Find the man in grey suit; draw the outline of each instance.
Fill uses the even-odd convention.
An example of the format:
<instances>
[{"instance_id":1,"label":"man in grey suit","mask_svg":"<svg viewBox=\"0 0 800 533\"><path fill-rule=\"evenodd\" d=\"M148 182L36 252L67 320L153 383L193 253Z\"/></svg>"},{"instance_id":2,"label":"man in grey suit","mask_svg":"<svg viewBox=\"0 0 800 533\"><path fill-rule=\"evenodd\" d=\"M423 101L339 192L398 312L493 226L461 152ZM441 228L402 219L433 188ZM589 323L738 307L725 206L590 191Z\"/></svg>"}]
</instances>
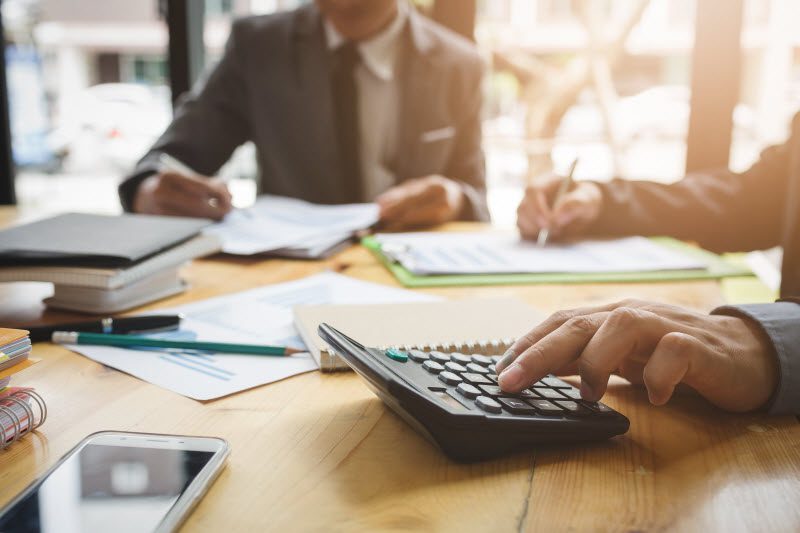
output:
<instances>
[{"instance_id":1,"label":"man in grey suit","mask_svg":"<svg viewBox=\"0 0 800 533\"><path fill-rule=\"evenodd\" d=\"M557 313L522 337L499 365L501 388L513 392L549 372L581 373L581 396L595 401L604 394L610 373L617 372L633 382L645 383L652 403L665 404L678 383L688 384L716 405L738 412L762 408L774 413L800 413L800 113L794 117L791 136L786 143L766 149L751 168L740 174L725 171L691 174L675 184L617 180L608 183L580 182L555 207L548 206L560 180L549 180L530 188L518 210L518 224L523 235L535 239L539 229L547 226L556 237L626 235L634 232L646 235L668 235L697 242L719 252L783 247L781 300L776 303L719 307L709 315L652 302L630 301Z\"/></svg>"},{"instance_id":2,"label":"man in grey suit","mask_svg":"<svg viewBox=\"0 0 800 533\"><path fill-rule=\"evenodd\" d=\"M171 125L139 163L134 173L118 189L124 209L137 212L222 218L231 208L231 198L225 184L212 177L239 145L251 139L256 146L262 193L289 196L319 203L378 201L384 226L391 228L416 227L459 219L488 219L480 125L482 63L473 44L416 13L406 0L320 0L293 11L238 20L233 25L224 57L180 104ZM159 169L158 158L164 152L185 163L203 178Z\"/></svg>"}]
</instances>

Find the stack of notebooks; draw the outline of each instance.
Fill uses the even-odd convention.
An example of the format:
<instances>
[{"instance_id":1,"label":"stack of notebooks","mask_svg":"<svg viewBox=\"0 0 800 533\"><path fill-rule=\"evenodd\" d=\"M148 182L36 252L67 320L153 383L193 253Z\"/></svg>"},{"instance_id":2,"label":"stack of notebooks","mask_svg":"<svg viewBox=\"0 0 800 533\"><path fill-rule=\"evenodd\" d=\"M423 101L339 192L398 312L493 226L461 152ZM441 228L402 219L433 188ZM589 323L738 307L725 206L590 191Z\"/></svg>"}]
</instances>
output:
<instances>
[{"instance_id":1,"label":"stack of notebooks","mask_svg":"<svg viewBox=\"0 0 800 533\"><path fill-rule=\"evenodd\" d=\"M202 219L127 214L118 216L108 216L85 214L65 214L0 232L0 282L48 282L54 284L54 295L44 302L51 307L96 314L119 312L185 291L186 285L179 275L179 268L189 260L216 252L221 248L217 237L200 233L210 222Z\"/></svg>"},{"instance_id":2,"label":"stack of notebooks","mask_svg":"<svg viewBox=\"0 0 800 533\"><path fill-rule=\"evenodd\" d=\"M21 330L0 328L0 450L6 447L37 428L45 421L47 414L46 405L41 396L32 389L21 387L10 387L11 376L35 363L30 357L31 344L27 331Z\"/></svg>"}]
</instances>

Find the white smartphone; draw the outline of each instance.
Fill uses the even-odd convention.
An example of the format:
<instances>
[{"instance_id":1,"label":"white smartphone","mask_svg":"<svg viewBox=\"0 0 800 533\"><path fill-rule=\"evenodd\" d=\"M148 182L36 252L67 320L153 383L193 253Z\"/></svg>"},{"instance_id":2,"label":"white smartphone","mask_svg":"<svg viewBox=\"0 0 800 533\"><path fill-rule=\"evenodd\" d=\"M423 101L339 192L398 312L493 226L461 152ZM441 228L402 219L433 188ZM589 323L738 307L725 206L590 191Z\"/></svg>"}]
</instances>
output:
<instances>
[{"instance_id":1,"label":"white smartphone","mask_svg":"<svg viewBox=\"0 0 800 533\"><path fill-rule=\"evenodd\" d=\"M109 532L119 533L166 532L176 529L207 490L222 468L229 453L229 443L219 438L116 432L100 432L88 436L43 475L0 511L0 532L82 533Z\"/></svg>"}]
</instances>

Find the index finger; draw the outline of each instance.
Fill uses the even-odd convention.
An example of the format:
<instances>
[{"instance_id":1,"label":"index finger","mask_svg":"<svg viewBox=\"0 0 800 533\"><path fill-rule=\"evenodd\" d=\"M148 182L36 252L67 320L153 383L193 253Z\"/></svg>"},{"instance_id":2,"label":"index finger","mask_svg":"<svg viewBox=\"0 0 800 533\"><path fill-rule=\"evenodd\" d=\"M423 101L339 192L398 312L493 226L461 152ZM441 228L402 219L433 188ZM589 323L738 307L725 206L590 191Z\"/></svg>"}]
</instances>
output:
<instances>
[{"instance_id":1,"label":"index finger","mask_svg":"<svg viewBox=\"0 0 800 533\"><path fill-rule=\"evenodd\" d=\"M552 314L521 337L517 339L507 351L503 354L503 358L496 364L496 370L498 375L521 354L530 347L574 317L610 311L627 304L624 302L615 302L609 304L558 311ZM630 307L630 302L627 303Z\"/></svg>"},{"instance_id":2,"label":"index finger","mask_svg":"<svg viewBox=\"0 0 800 533\"><path fill-rule=\"evenodd\" d=\"M586 315L578 315L568 320L559 327L525 350L513 363L498 374L498 383L503 391L517 392L550 373L562 368L578 359L608 315L609 311L604 311Z\"/></svg>"}]
</instances>

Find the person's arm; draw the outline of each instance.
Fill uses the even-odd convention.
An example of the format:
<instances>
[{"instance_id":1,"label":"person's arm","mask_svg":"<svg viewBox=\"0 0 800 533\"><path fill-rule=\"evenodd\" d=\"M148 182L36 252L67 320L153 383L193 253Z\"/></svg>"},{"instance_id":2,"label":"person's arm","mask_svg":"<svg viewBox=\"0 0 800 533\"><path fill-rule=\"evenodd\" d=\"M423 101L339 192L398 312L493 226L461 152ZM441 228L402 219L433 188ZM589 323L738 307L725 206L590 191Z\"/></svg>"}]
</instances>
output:
<instances>
[{"instance_id":1,"label":"person's arm","mask_svg":"<svg viewBox=\"0 0 800 533\"><path fill-rule=\"evenodd\" d=\"M529 187L518 211L518 225L525 238L534 238L541 227L549 226L553 237L608 236L628 235L634 232L643 235L665 235L698 242L704 247L718 252L763 249L779 244L789 186L790 160L789 147L800 134L800 113L793 120L792 140L782 145L769 148L762 152L760 159L748 170L740 174L725 171L692 174L673 184L662 184L644 181L629 181L617 179L609 183L581 182L554 209L548 206L560 180L551 180Z\"/></svg>"},{"instance_id":2,"label":"person's arm","mask_svg":"<svg viewBox=\"0 0 800 533\"><path fill-rule=\"evenodd\" d=\"M166 152L185 163L200 174L211 176L228 160L234 149L250 137L250 126L245 106L247 101L245 77L244 50L247 45L241 21L233 24L224 55L203 81L198 82L190 93L182 98L171 124L143 158L138 163L134 172L119 187L119 195L123 208L127 211L134 211L134 200L142 182L159 171L158 157L160 153Z\"/></svg>"},{"instance_id":3,"label":"person's arm","mask_svg":"<svg viewBox=\"0 0 800 533\"><path fill-rule=\"evenodd\" d=\"M779 385L766 406L771 414L800 414L800 299L787 299L771 304L757 304L734 306L723 306L714 310L712 314L733 316L748 319L756 322L770 340L779 364Z\"/></svg>"}]
</instances>

